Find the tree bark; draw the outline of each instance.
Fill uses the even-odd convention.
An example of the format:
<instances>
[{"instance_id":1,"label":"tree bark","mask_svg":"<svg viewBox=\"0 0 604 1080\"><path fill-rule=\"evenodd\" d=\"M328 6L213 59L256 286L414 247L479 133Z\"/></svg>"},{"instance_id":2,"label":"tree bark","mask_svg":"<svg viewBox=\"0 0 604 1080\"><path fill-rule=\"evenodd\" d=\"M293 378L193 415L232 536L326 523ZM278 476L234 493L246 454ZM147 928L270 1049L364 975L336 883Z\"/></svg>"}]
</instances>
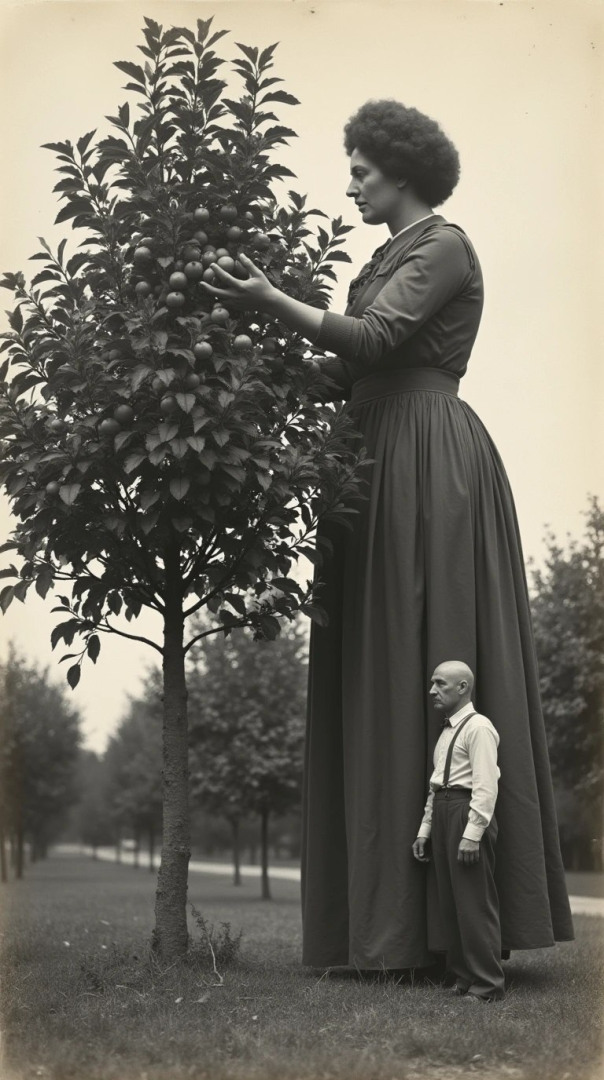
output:
<instances>
[{"instance_id":1,"label":"tree bark","mask_svg":"<svg viewBox=\"0 0 604 1080\"><path fill-rule=\"evenodd\" d=\"M8 880L8 871L4 827L0 827L0 880L5 884Z\"/></svg>"},{"instance_id":2,"label":"tree bark","mask_svg":"<svg viewBox=\"0 0 604 1080\"><path fill-rule=\"evenodd\" d=\"M268 872L268 828L269 810L264 808L261 812L261 867L262 895L262 900L271 900L271 896Z\"/></svg>"},{"instance_id":3,"label":"tree bark","mask_svg":"<svg viewBox=\"0 0 604 1080\"><path fill-rule=\"evenodd\" d=\"M155 835L153 827L149 827L149 844L148 848L149 854L149 870L152 874L155 868L154 864L155 842Z\"/></svg>"},{"instance_id":4,"label":"tree bark","mask_svg":"<svg viewBox=\"0 0 604 1080\"><path fill-rule=\"evenodd\" d=\"M17 879L23 879L24 863L24 832L22 826L19 824L16 834L16 854L15 873Z\"/></svg>"},{"instance_id":5,"label":"tree bark","mask_svg":"<svg viewBox=\"0 0 604 1080\"><path fill-rule=\"evenodd\" d=\"M172 962L186 954L188 943L186 908L188 867L190 855L190 829L188 795L188 754L187 701L183 644L184 626L179 543L174 539L165 551L165 594L163 673L164 707L163 724L163 843L156 895L155 914L154 947L163 961Z\"/></svg>"},{"instance_id":6,"label":"tree bark","mask_svg":"<svg viewBox=\"0 0 604 1080\"><path fill-rule=\"evenodd\" d=\"M238 887L242 884L240 860L240 847L239 824L239 820L235 819L231 821L232 831L233 858L234 876L233 884Z\"/></svg>"}]
</instances>

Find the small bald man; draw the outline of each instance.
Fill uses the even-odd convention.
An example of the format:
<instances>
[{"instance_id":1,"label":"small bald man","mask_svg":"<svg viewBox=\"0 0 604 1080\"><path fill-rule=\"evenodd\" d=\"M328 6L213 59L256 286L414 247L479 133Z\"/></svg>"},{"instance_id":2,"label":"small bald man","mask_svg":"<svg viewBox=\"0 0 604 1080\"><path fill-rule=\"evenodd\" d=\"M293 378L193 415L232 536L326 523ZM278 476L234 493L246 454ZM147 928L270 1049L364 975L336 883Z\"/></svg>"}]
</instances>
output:
<instances>
[{"instance_id":1,"label":"small bald man","mask_svg":"<svg viewBox=\"0 0 604 1080\"><path fill-rule=\"evenodd\" d=\"M501 964L501 939L498 898L494 878L497 827L494 815L500 773L497 762L499 739L496 729L486 717L476 712L472 703L474 676L469 667L461 661L446 661L436 668L431 679L430 696L436 710L444 714L443 730L434 750L434 768L429 785L430 789L418 835L413 845L413 856L420 862L430 861L428 851L431 846L447 952L447 968L456 981L452 991L470 1000L497 1001L504 997L504 976Z\"/></svg>"}]
</instances>

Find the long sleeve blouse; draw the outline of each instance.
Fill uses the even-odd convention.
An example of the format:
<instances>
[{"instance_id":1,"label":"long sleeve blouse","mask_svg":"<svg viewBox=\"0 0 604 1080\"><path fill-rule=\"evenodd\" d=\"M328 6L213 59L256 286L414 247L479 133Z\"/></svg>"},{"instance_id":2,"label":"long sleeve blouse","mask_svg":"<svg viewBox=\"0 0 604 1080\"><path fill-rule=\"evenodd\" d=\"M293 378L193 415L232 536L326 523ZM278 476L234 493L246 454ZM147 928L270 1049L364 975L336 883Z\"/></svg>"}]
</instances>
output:
<instances>
[{"instance_id":1,"label":"long sleeve blouse","mask_svg":"<svg viewBox=\"0 0 604 1080\"><path fill-rule=\"evenodd\" d=\"M460 376L464 375L480 321L483 304L483 279L477 256L468 238L459 227L449 223L439 214L412 225L377 251L352 284L345 315L325 312L316 342L320 347L338 355L320 360L321 367L346 398L354 382L378 369L436 367Z\"/></svg>"}]
</instances>

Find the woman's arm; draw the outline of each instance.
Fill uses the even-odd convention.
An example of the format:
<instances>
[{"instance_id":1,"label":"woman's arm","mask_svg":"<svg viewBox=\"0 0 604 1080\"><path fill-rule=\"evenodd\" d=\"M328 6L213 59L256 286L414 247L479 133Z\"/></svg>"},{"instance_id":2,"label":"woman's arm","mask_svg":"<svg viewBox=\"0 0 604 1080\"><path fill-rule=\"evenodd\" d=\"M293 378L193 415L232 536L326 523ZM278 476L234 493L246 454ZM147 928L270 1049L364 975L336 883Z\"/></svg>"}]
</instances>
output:
<instances>
[{"instance_id":1,"label":"woman's arm","mask_svg":"<svg viewBox=\"0 0 604 1080\"><path fill-rule=\"evenodd\" d=\"M215 264L211 266L223 287L218 287L206 282L200 282L206 290L218 299L233 303L242 309L261 311L281 321L292 330L298 332L314 344L319 334L325 311L294 299L272 285L264 273L247 256L240 254L239 260L249 276L245 279L236 278Z\"/></svg>"}]
</instances>

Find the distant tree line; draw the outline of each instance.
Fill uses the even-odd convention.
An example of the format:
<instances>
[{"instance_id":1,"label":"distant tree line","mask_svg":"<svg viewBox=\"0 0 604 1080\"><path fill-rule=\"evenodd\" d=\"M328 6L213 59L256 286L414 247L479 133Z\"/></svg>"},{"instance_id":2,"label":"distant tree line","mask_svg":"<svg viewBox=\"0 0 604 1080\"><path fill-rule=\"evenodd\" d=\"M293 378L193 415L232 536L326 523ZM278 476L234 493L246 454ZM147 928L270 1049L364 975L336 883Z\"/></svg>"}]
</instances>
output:
<instances>
[{"instance_id":1,"label":"distant tree line","mask_svg":"<svg viewBox=\"0 0 604 1080\"><path fill-rule=\"evenodd\" d=\"M68 703L65 690L51 681L47 672L25 661L13 647L9 647L7 659L0 663L0 874L3 882L8 879L11 868L18 879L24 874L26 844L33 860L44 857L50 844L60 835L70 807L77 798L75 771L80 741L80 720L77 711Z\"/></svg>"},{"instance_id":2,"label":"distant tree line","mask_svg":"<svg viewBox=\"0 0 604 1080\"><path fill-rule=\"evenodd\" d=\"M539 663L541 690L552 770L558 798L558 810L563 856L567 868L586 870L603 870L604 767L604 513L596 497L589 500L584 537L580 541L569 540L564 548L550 532L546 538L546 556L543 568L532 570L532 611Z\"/></svg>"},{"instance_id":3,"label":"distant tree line","mask_svg":"<svg viewBox=\"0 0 604 1080\"><path fill-rule=\"evenodd\" d=\"M299 812L305 716L307 635L299 621L293 621L274 642L258 641L242 630L202 639L192 652L188 677L190 722L189 753L194 855L232 848L235 884L241 884L241 849L244 842L249 854L260 854L262 897L270 899L269 848L278 841L281 853L299 854ZM161 834L162 686L159 672L148 671L144 693L131 704L102 757L83 752L79 764L81 800L72 818L72 834L94 849L114 843L118 859L123 841L133 842L136 864L143 846L149 850L148 867L154 868L154 854Z\"/></svg>"}]
</instances>

